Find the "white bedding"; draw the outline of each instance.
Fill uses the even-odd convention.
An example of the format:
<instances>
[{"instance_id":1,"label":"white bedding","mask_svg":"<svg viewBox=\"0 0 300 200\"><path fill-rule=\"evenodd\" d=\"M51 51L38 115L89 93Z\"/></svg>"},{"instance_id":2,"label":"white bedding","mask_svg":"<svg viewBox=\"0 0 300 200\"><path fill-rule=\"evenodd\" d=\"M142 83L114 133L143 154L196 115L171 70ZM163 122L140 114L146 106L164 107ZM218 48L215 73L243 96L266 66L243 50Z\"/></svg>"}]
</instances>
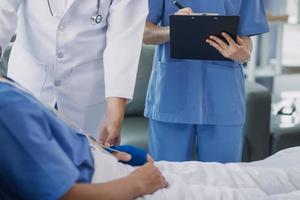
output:
<instances>
[{"instance_id":1,"label":"white bedding","mask_svg":"<svg viewBox=\"0 0 300 200\"><path fill-rule=\"evenodd\" d=\"M180 163L162 162L157 162L155 165L159 167L169 183L169 187L159 191L151 195L147 195L137 199L154 200L211 200L300 200L300 147L282 151L273 156L261 161L249 163L223 164L213 163L191 162ZM104 182L126 176L132 172L134 168L117 162L115 158L97 150L93 152L95 159L95 171L93 179L94 183Z\"/></svg>"}]
</instances>

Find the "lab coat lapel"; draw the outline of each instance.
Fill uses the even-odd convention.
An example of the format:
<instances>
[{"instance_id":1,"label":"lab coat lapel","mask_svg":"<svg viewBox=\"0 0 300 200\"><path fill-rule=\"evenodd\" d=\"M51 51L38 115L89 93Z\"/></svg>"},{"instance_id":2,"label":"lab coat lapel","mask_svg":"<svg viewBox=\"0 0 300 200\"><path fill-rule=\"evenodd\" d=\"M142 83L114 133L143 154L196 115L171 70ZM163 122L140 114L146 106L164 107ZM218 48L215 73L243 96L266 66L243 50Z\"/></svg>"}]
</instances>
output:
<instances>
[{"instance_id":1,"label":"lab coat lapel","mask_svg":"<svg viewBox=\"0 0 300 200\"><path fill-rule=\"evenodd\" d=\"M62 15L61 19L62 19L73 5L75 2L76 1L78 0L64 0L67 2L66 5L66 6Z\"/></svg>"}]
</instances>

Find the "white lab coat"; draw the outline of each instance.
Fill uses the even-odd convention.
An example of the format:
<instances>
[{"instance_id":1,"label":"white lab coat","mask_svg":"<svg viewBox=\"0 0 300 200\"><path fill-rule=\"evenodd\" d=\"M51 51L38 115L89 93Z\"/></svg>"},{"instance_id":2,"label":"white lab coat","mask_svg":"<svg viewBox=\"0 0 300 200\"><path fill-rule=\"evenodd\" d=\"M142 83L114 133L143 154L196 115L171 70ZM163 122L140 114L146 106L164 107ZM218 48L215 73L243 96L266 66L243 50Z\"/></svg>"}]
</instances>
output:
<instances>
[{"instance_id":1,"label":"white lab coat","mask_svg":"<svg viewBox=\"0 0 300 200\"><path fill-rule=\"evenodd\" d=\"M101 13L103 20L100 24L94 25L90 19L97 7L97 0L68 0L60 16L51 16L46 0L0 0L0 45L4 50L13 34L17 29L17 38L12 51L9 64L8 75L28 89L43 102L52 106L57 102L60 111L80 126L85 131L98 137L100 122L105 112L105 97L120 97L131 99L133 95L139 57L141 48L143 31L148 11L147 0L101 0ZM62 0L50 0L53 13L60 12L57 8Z\"/></svg>"}]
</instances>

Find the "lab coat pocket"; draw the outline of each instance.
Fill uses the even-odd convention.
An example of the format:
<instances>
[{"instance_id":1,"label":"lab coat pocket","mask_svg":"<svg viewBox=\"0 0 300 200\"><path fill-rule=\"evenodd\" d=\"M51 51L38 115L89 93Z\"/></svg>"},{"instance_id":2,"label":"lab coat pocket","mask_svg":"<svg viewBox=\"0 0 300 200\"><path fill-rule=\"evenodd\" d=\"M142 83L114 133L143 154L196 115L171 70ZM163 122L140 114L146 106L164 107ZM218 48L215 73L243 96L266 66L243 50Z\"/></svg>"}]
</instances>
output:
<instances>
[{"instance_id":1,"label":"lab coat pocket","mask_svg":"<svg viewBox=\"0 0 300 200\"><path fill-rule=\"evenodd\" d=\"M70 95L71 95L75 103L82 107L86 107L104 102L105 100L104 74L103 63L103 59L96 59L98 60L91 61L73 68L71 73L67 81L71 85L72 91L70 91Z\"/></svg>"},{"instance_id":2,"label":"lab coat pocket","mask_svg":"<svg viewBox=\"0 0 300 200\"><path fill-rule=\"evenodd\" d=\"M241 95L241 91L239 89L239 82L240 77L239 72L239 68L232 66L220 65L217 63L212 62L206 69L205 80L205 95L204 108L206 112L212 115L222 117L231 116L235 114L241 109L242 103L241 98L238 96Z\"/></svg>"},{"instance_id":3,"label":"lab coat pocket","mask_svg":"<svg viewBox=\"0 0 300 200\"><path fill-rule=\"evenodd\" d=\"M47 69L46 65L42 63L32 56L29 52L29 51L19 46L15 45L12 51L10 58L8 72L8 76L12 78L19 83L24 87L32 92L35 96L39 98L42 91L44 87L47 77Z\"/></svg>"},{"instance_id":4,"label":"lab coat pocket","mask_svg":"<svg viewBox=\"0 0 300 200\"><path fill-rule=\"evenodd\" d=\"M157 80L158 84L157 86L158 90L158 94L155 94L159 100L159 110L164 113L178 113L183 112L187 105L188 83L188 69L184 66L184 62L164 62L166 63L161 62L158 70Z\"/></svg>"}]
</instances>

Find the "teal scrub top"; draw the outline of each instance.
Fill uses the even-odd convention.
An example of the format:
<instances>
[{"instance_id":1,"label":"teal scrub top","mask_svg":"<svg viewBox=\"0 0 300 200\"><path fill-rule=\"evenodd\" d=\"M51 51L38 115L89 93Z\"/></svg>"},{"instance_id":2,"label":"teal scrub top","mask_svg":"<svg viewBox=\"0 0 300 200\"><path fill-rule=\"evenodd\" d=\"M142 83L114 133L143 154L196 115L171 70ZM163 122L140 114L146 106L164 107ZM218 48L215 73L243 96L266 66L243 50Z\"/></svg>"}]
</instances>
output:
<instances>
[{"instance_id":1,"label":"teal scrub top","mask_svg":"<svg viewBox=\"0 0 300 200\"><path fill-rule=\"evenodd\" d=\"M198 124L229 125L242 125L245 120L245 96L244 75L242 66L236 62L232 61L203 61L172 59L170 56L170 43L165 43L157 47L154 58L154 62L146 99L145 116L151 119L164 122L175 123ZM265 33L269 31L263 1L261 0L181 0L180 3L187 7L191 7L195 13L218 13L221 15L236 15L240 16L240 21L238 33L241 36L251 36ZM169 16L178 11L178 9L171 0L149 0L149 13L147 21L164 26L169 26Z\"/></svg>"}]
</instances>

